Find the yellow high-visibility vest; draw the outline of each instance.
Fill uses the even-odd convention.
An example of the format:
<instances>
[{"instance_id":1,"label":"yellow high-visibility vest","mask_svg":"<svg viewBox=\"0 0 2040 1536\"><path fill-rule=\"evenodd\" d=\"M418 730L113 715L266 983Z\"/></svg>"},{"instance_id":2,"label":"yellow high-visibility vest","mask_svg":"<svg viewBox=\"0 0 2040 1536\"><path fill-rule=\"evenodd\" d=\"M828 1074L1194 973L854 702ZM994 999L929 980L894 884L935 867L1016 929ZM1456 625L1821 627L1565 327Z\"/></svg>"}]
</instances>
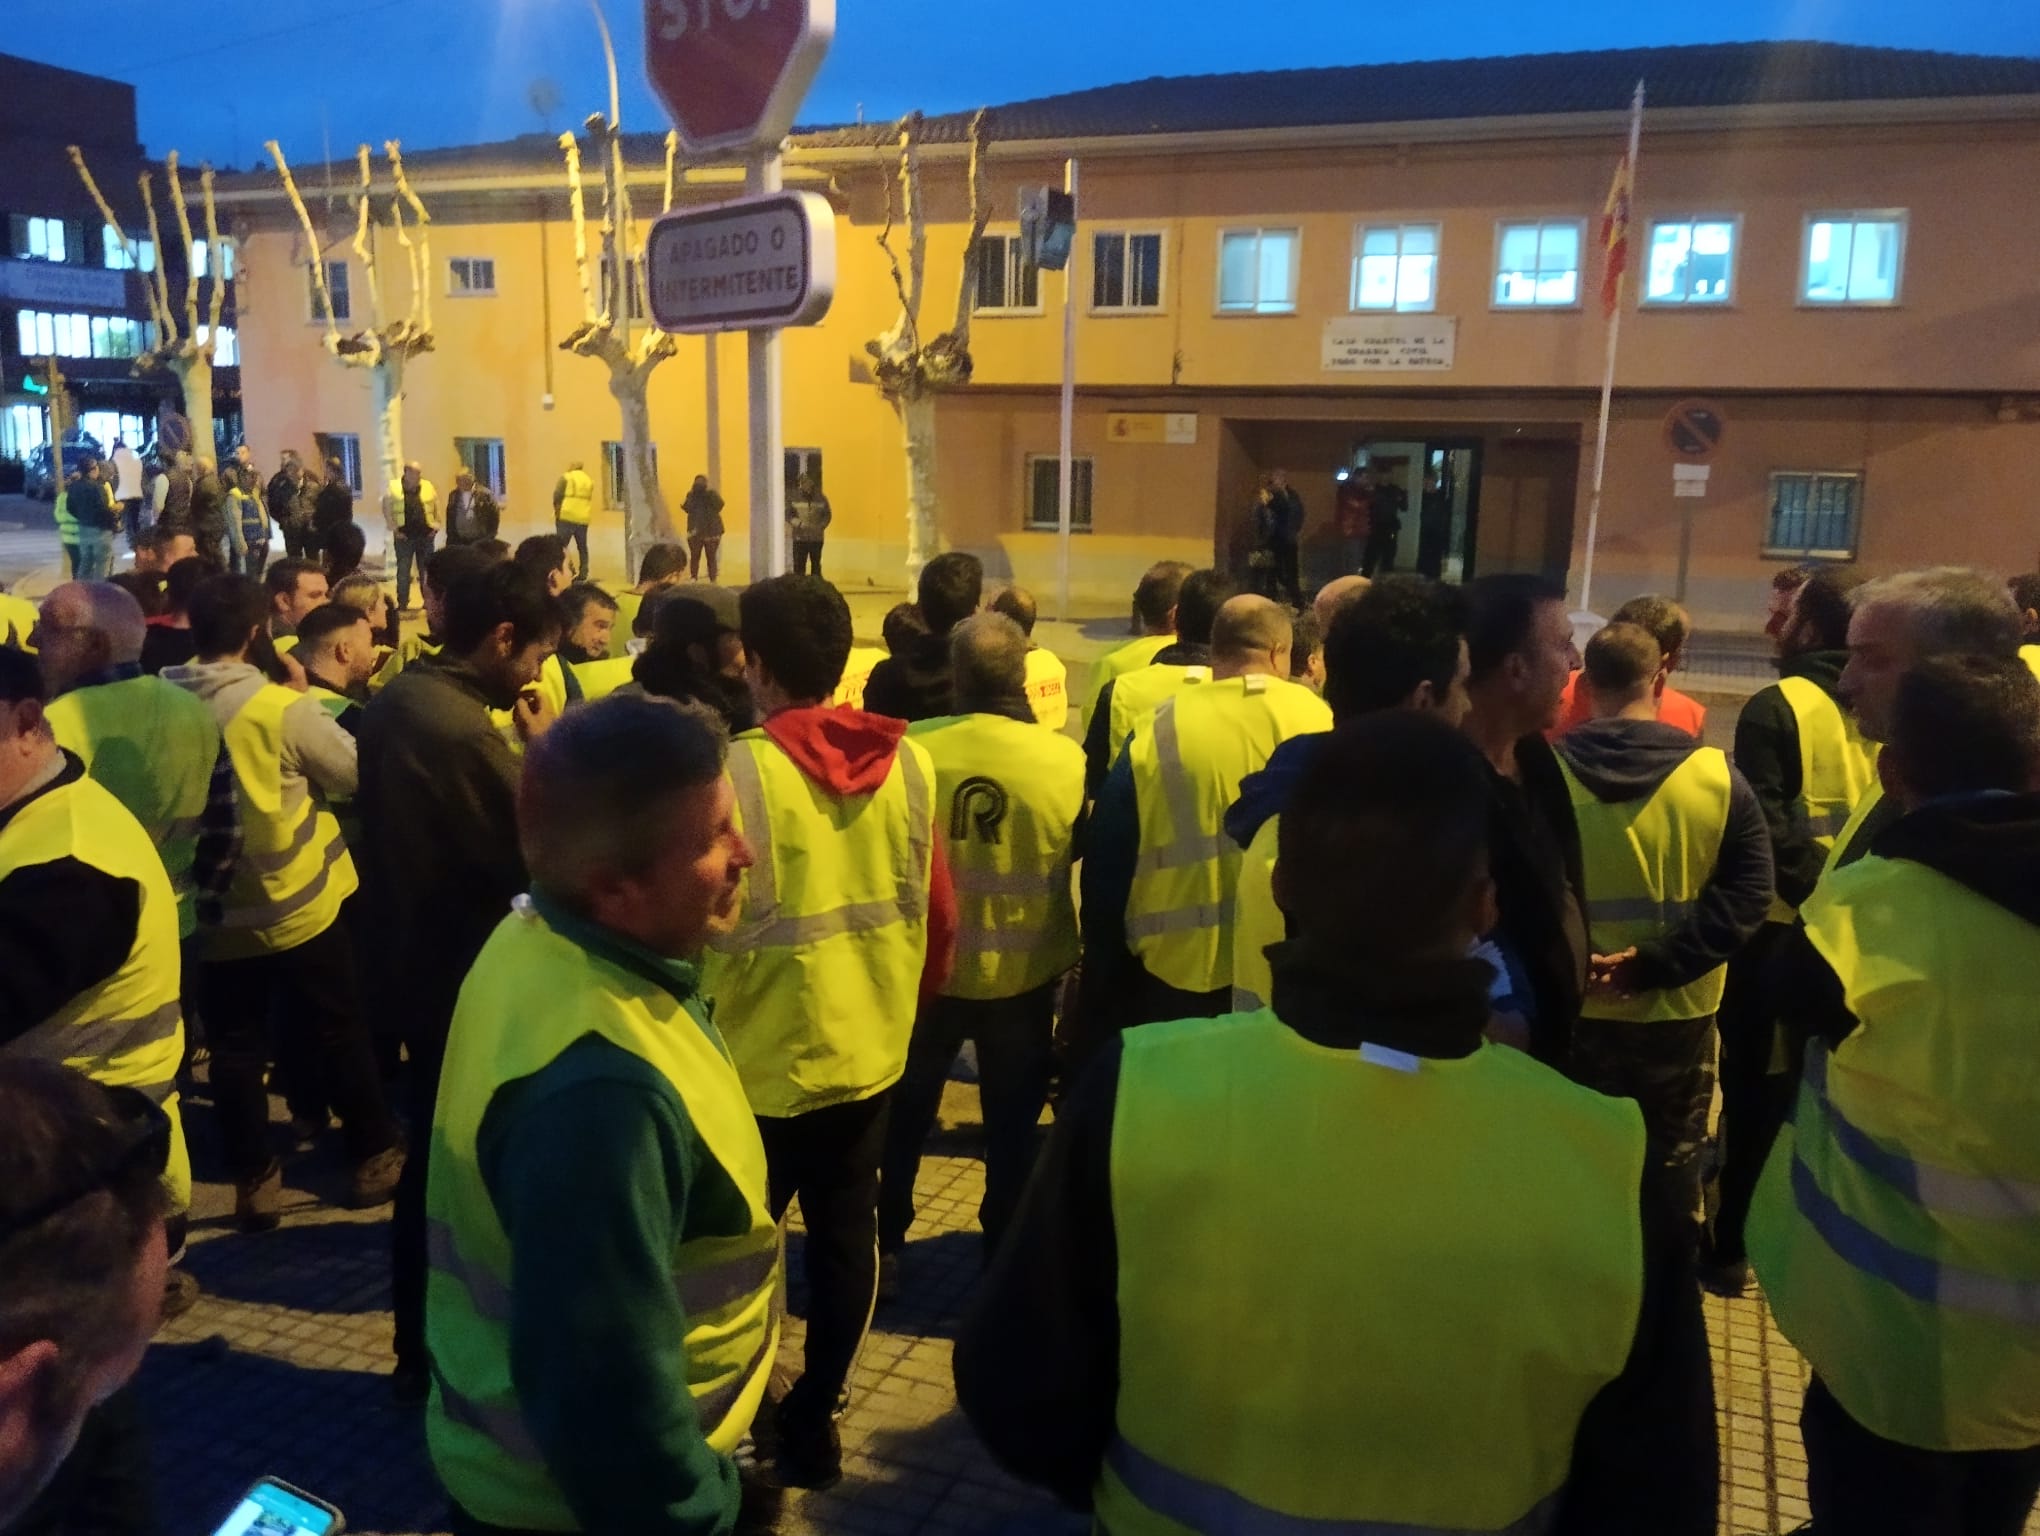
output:
<instances>
[{"instance_id":1,"label":"yellow high-visibility vest","mask_svg":"<svg viewBox=\"0 0 2040 1536\"><path fill-rule=\"evenodd\" d=\"M1099 1528L1116 1536L1267 1532L1528 1533L1547 1530L1566 1484L1579 1420L1596 1394L1623 1371L1639 1325L1645 1264L1638 1201L1646 1141L1636 1105L1587 1092L1519 1052L1487 1044L1462 1060L1432 1060L1311 1044L1265 1011L1127 1030L1111 1136L1111 1207L1117 1256L1118 1377L1114 1433L1094 1495ZM1467 1432L1471 1403L1486 1431Z\"/></svg>"},{"instance_id":2,"label":"yellow high-visibility vest","mask_svg":"<svg viewBox=\"0 0 2040 1536\"><path fill-rule=\"evenodd\" d=\"M1280 815L1270 817L1258 830L1241 858L1235 893L1233 943L1233 1006L1236 1011L1252 1011L1268 1005L1272 999L1272 968L1265 949L1287 938L1286 918L1275 901L1272 874L1278 853Z\"/></svg>"},{"instance_id":3,"label":"yellow high-visibility vest","mask_svg":"<svg viewBox=\"0 0 2040 1536\"><path fill-rule=\"evenodd\" d=\"M287 951L324 933L337 918L343 901L359 886L355 867L333 813L305 783L286 788L282 770L284 713L307 697L282 685L266 684L243 704L222 733L236 772L244 844L218 926L206 931L207 954L219 960Z\"/></svg>"},{"instance_id":4,"label":"yellow high-visibility vest","mask_svg":"<svg viewBox=\"0 0 2040 1536\"><path fill-rule=\"evenodd\" d=\"M887 659L889 654L883 647L852 646L842 677L831 701L834 706L862 710L864 693L869 677L877 664Z\"/></svg>"},{"instance_id":5,"label":"yellow high-visibility vest","mask_svg":"<svg viewBox=\"0 0 2040 1536\"><path fill-rule=\"evenodd\" d=\"M1124 674L1114 682L1109 711L1108 742L1108 768L1117 764L1138 724L1150 716L1161 703L1190 688L1209 683L1212 675L1209 665L1180 666L1157 663Z\"/></svg>"},{"instance_id":6,"label":"yellow high-visibility vest","mask_svg":"<svg viewBox=\"0 0 2040 1536\"><path fill-rule=\"evenodd\" d=\"M434 1379L426 1422L430 1457L447 1490L473 1517L494 1526L565 1531L579 1528L521 1413L511 1370L512 1250L478 1164L478 1139L484 1115L500 1087L539 1072L578 1040L592 1033L640 1058L668 1080L720 1172L742 1195L751 1219L743 1232L677 1242L670 1265L688 1321L683 1347L688 1385L708 1445L728 1456L746 1434L765 1392L779 1332L774 1304L780 1247L768 1208L765 1154L754 1118L720 1038L702 1009L646 975L590 953L549 926L526 902L490 938L466 980L449 1036L433 1127L426 1198L428 1251L426 1326Z\"/></svg>"},{"instance_id":7,"label":"yellow high-visibility vest","mask_svg":"<svg viewBox=\"0 0 2040 1536\"><path fill-rule=\"evenodd\" d=\"M0 645L31 652L36 649L28 641L39 621L39 611L34 603L10 593L0 592Z\"/></svg>"},{"instance_id":8,"label":"yellow high-visibility vest","mask_svg":"<svg viewBox=\"0 0 2040 1536\"><path fill-rule=\"evenodd\" d=\"M164 1176L174 1214L190 1208L191 1172L182 1126L176 1075L184 1052L177 903L159 855L146 829L106 787L88 777L50 789L25 804L0 830L0 880L22 869L70 858L119 880L135 882L141 893L135 939L125 960L110 977L72 998L65 1006L0 1046L5 1052L61 1063L109 1087L137 1088L166 1111L171 1129L169 1161Z\"/></svg>"},{"instance_id":9,"label":"yellow high-visibility vest","mask_svg":"<svg viewBox=\"0 0 2040 1536\"><path fill-rule=\"evenodd\" d=\"M1859 1027L1832 1050L1811 1046L1795 1116L1771 1151L1748 1218L1748 1251L1780 1328L1854 1420L1885 1439L1932 1451L2015 1450L2040 1444L2040 1075L2033 1048L2033 978L2040 973L2040 927L1925 865L1873 856L1828 871L1803 909L1807 937L1834 971Z\"/></svg>"},{"instance_id":10,"label":"yellow high-visibility vest","mask_svg":"<svg viewBox=\"0 0 2040 1536\"><path fill-rule=\"evenodd\" d=\"M1149 666L1160 653L1176 643L1174 635L1164 634L1136 638L1123 644L1101 657L1093 664L1088 702L1084 711L1083 726L1087 731L1098 704L1098 699L1105 686L1131 671Z\"/></svg>"},{"instance_id":11,"label":"yellow high-visibility vest","mask_svg":"<svg viewBox=\"0 0 2040 1536\"><path fill-rule=\"evenodd\" d=\"M1066 736L988 713L936 718L910 726L909 738L927 750L936 778L936 819L955 889L959 914L955 961L945 995L973 999L1011 998L1031 991L1070 970L1078 960L1079 942L1072 888L1073 835L1085 801L1083 749Z\"/></svg>"},{"instance_id":12,"label":"yellow high-visibility vest","mask_svg":"<svg viewBox=\"0 0 2040 1536\"><path fill-rule=\"evenodd\" d=\"M1727 755L1715 748L1699 747L1646 798L1607 803L1582 784L1565 758L1562 744L1558 756L1581 837L1587 916L1593 953L1609 956L1664 937L1685 921L1715 868L1727 827L1732 780ZM1593 991L1582 1004L1582 1016L1599 1019L1641 1021L1700 1019L1717 1013L1727 978L1724 964L1683 987L1650 990L1622 998Z\"/></svg>"},{"instance_id":13,"label":"yellow high-visibility vest","mask_svg":"<svg viewBox=\"0 0 2040 1536\"><path fill-rule=\"evenodd\" d=\"M607 657L583 663L564 664L558 668L566 705L599 701L632 680L636 657L625 656ZM549 659L549 666L557 662L556 656Z\"/></svg>"},{"instance_id":14,"label":"yellow high-visibility vest","mask_svg":"<svg viewBox=\"0 0 2040 1536\"><path fill-rule=\"evenodd\" d=\"M2040 644L2030 644L2021 647L2019 655L2036 677L2040 679Z\"/></svg>"},{"instance_id":15,"label":"yellow high-visibility vest","mask_svg":"<svg viewBox=\"0 0 2040 1536\"><path fill-rule=\"evenodd\" d=\"M563 474L561 483L562 495L557 514L559 521L584 525L591 520L594 491L594 480L586 471L570 469Z\"/></svg>"},{"instance_id":16,"label":"yellow high-visibility vest","mask_svg":"<svg viewBox=\"0 0 2040 1536\"><path fill-rule=\"evenodd\" d=\"M1800 754L1801 792L1792 809L1795 817L1803 813L1814 842L1833 856L1840 837L1859 803L1877 786L1876 747L1862 737L1853 714L1845 714L1833 697L1817 684L1803 677L1784 678L1777 685L1795 719ZM1791 923L1798 910L1775 894L1767 921Z\"/></svg>"},{"instance_id":17,"label":"yellow high-visibility vest","mask_svg":"<svg viewBox=\"0 0 2040 1536\"><path fill-rule=\"evenodd\" d=\"M727 772L735 794L737 820L757 862L746 872L741 913L735 931L712 942L703 975L753 1108L762 1116L784 1117L832 1104L867 1099L892 1085L903 1073L926 953L927 912L934 846L934 767L924 747L903 738L885 781L874 793L839 797L813 782L761 728L740 734L731 744Z\"/></svg>"},{"instance_id":18,"label":"yellow high-visibility vest","mask_svg":"<svg viewBox=\"0 0 2040 1536\"><path fill-rule=\"evenodd\" d=\"M1067 668L1061 659L1045 649L1036 647L1027 652L1025 677L1027 699L1038 723L1058 732L1064 729L1068 716Z\"/></svg>"},{"instance_id":19,"label":"yellow high-visibility vest","mask_svg":"<svg viewBox=\"0 0 2040 1536\"><path fill-rule=\"evenodd\" d=\"M1223 832L1223 816L1237 798L1241 779L1263 766L1276 747L1290 736L1331 729L1331 711L1315 693L1286 679L1257 674L1188 688L1166 700L1135 728L1129 748L1139 821L1139 852L1124 925L1129 947L1152 976L1181 991L1204 992L1232 986L1233 900L1242 855Z\"/></svg>"},{"instance_id":20,"label":"yellow high-visibility vest","mask_svg":"<svg viewBox=\"0 0 2040 1536\"><path fill-rule=\"evenodd\" d=\"M194 868L200 827L221 742L221 731L209 707L195 695L159 677L146 675L74 690L50 702L45 712L59 744L79 756L91 778L104 785L137 818L156 846L176 898L179 938L190 938L196 927Z\"/></svg>"}]
</instances>

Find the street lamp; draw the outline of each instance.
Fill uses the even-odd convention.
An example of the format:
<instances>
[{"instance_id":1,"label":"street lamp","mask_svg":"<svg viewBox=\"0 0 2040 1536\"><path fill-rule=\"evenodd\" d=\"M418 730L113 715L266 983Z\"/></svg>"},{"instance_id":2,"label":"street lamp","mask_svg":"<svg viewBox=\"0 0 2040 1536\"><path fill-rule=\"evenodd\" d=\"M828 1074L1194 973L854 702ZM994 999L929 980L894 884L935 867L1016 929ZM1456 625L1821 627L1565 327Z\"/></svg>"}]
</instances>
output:
<instances>
[{"instance_id":1,"label":"street lamp","mask_svg":"<svg viewBox=\"0 0 2040 1536\"><path fill-rule=\"evenodd\" d=\"M600 0L588 0L599 30L605 56L609 94L609 121L612 132L620 132L620 100L618 66L611 32Z\"/></svg>"}]
</instances>

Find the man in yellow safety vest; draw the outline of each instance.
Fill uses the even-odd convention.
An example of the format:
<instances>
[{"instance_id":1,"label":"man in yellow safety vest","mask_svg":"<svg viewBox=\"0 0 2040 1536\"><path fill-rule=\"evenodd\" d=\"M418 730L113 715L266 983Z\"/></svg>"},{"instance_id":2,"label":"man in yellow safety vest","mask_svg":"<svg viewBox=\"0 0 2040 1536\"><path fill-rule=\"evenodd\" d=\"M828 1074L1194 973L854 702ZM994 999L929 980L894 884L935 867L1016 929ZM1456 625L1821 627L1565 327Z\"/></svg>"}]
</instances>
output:
<instances>
[{"instance_id":1,"label":"man in yellow safety vest","mask_svg":"<svg viewBox=\"0 0 2040 1536\"><path fill-rule=\"evenodd\" d=\"M999 593L989 607L1016 624L1030 643L1026 652L1023 682L1026 698L1037 722L1056 731L1062 731L1068 722L1068 679L1066 664L1052 652L1031 642L1037 618L1037 607L1033 595L1022 587L1010 586Z\"/></svg>"},{"instance_id":2,"label":"man in yellow safety vest","mask_svg":"<svg viewBox=\"0 0 2040 1536\"><path fill-rule=\"evenodd\" d=\"M1136 587L1132 601L1132 619L1136 637L1112 649L1093 664L1083 720L1085 731L1098 711L1098 701L1106 685L1128 670L1146 666L1176 641L1176 606L1182 585L1195 568L1183 561L1163 560L1150 567Z\"/></svg>"},{"instance_id":3,"label":"man in yellow safety vest","mask_svg":"<svg viewBox=\"0 0 2040 1536\"><path fill-rule=\"evenodd\" d=\"M501 920L469 973L446 1046L429 1158L427 1329L434 1372L425 1428L434 1468L473 1531L724 1531L737 1527L744 1496L734 1455L765 1395L778 1327L779 1235L767 1205L766 1153L727 1048L700 991L698 961L705 939L735 923L749 850L734 824L721 728L708 714L641 698L607 700L567 716L527 752L517 821L532 887Z\"/></svg>"},{"instance_id":4,"label":"man in yellow safety vest","mask_svg":"<svg viewBox=\"0 0 2040 1536\"><path fill-rule=\"evenodd\" d=\"M352 1200L361 1207L383 1204L393 1195L404 1160L361 1015L353 944L339 918L342 904L358 885L354 865L326 799L353 795L358 773L354 741L308 692L273 682L248 659L261 638L270 605L263 585L249 578L217 576L200 585L189 605L197 662L164 670L165 679L191 691L211 708L235 767L244 845L217 924L202 928L202 1002L212 1056L211 1083L229 1172L237 1184L236 1216L246 1230L272 1229L280 1219L282 1170L269 1145L267 1074L274 1018L291 1034L278 1049L341 1119L353 1168Z\"/></svg>"},{"instance_id":5,"label":"man in yellow safety vest","mask_svg":"<svg viewBox=\"0 0 2040 1536\"><path fill-rule=\"evenodd\" d=\"M1228 577L1215 570L1195 571L1180 581L1174 607L1175 642L1157 651L1145 665L1131 666L1100 686L1086 730L1087 792L1095 797L1103 786L1107 774L1123 753L1135 726L1165 699L1211 678L1212 627L1219 610L1238 590Z\"/></svg>"},{"instance_id":6,"label":"man in yellow safety vest","mask_svg":"<svg viewBox=\"0 0 2040 1536\"><path fill-rule=\"evenodd\" d=\"M1853 595L1863 578L1847 568L1813 571L1788 598L1775 640L1780 681L1753 694L1738 717L1733 758L1763 810L1771 842L1774 894L1766 922L1730 962L1719 1013L1721 1148L1714 1216L1699 1273L1704 1286L1737 1296L1750 1285L1743 1236L1749 1202L1773 1140L1790 1107L1794 1079L1779 1037L1774 971L1791 940L1800 904L1810 895L1849 816L1875 782L1875 753L1838 697Z\"/></svg>"},{"instance_id":7,"label":"man in yellow safety vest","mask_svg":"<svg viewBox=\"0 0 2040 1536\"><path fill-rule=\"evenodd\" d=\"M936 830L947 855L958 904L956 953L948 984L920 1013L890 1112L880 1198L881 1297L896 1289L898 1260L914 1216L914 1186L924 1144L937 1116L946 1080L965 1040L975 1042L986 1135L985 1190L979 1213L987 1254L995 1251L1032 1166L1038 1122L1051 1079L1053 1026L1059 983L1079 958L1072 882L1084 807L1082 752L1066 735L1036 729L1032 711L1017 699L1030 652L1022 629L1003 614L986 612L965 620L951 634L951 664L959 713L911 726L908 738L926 749L936 770Z\"/></svg>"},{"instance_id":8,"label":"man in yellow safety vest","mask_svg":"<svg viewBox=\"0 0 2040 1536\"><path fill-rule=\"evenodd\" d=\"M1284 739L1330 728L1332 715L1318 695L1289 680L1290 614L1267 598L1243 594L1223 604L1211 628L1211 680L1165 699L1138 723L1098 797L1083 874L1082 905L1086 956L1082 1037L1087 1041L1127 1024L1223 1012L1231 1001L1233 909L1242 853L1223 833L1223 820L1247 775L1261 768ZM1179 617L1190 610L1198 583L1194 576L1185 586Z\"/></svg>"},{"instance_id":9,"label":"man in yellow safety vest","mask_svg":"<svg viewBox=\"0 0 2040 1536\"><path fill-rule=\"evenodd\" d=\"M1595 634L1586 647L1583 676L1591 716L1555 744L1581 837L1592 958L1589 989L1574 1034L1570 1075L1588 1086L1639 1102L1669 1216L1698 1243L1701 1208L1701 1157L1713 1097L1717 1014L1728 961L1761 926L1772 894L1770 846L1762 809L1725 754L1658 717L1659 688L1668 662L1658 639L1641 625L1614 622Z\"/></svg>"},{"instance_id":10,"label":"man in yellow safety vest","mask_svg":"<svg viewBox=\"0 0 2040 1536\"><path fill-rule=\"evenodd\" d=\"M1179 1536L1183 1532L1591 1532L1707 1536L1716 1527L1717 1461L1707 1344L1685 1258L1642 1196L1646 1138L1635 1106L1582 1089L1525 1054L1484 1043L1490 970L1467 951L1492 920L1486 772L1478 750L1431 714L1389 709L1339 727L1305 773L1282 819L1277 880L1297 936L1276 946L1272 1007L1129 1030L1100 1056L1064 1103L1020 1210L958 1338L954 1365L960 1405L1001 1465L1092 1514L1106 1536Z\"/></svg>"},{"instance_id":11,"label":"man in yellow safety vest","mask_svg":"<svg viewBox=\"0 0 2040 1536\"><path fill-rule=\"evenodd\" d=\"M1899 811L1858 860L1828 872L1801 911L1810 946L1798 975L1787 974L1788 1019L1808 1032L1803 1084L1790 1126L1777 1138L1749 1217L1748 1250L1779 1328L1814 1368L1801 1419L1815 1530L1916 1536L2017 1536L2040 1490L2040 1117L2034 1113L2033 996L2040 954L2040 683L2015 655L1931 658L1903 672L1877 722L1886 745L1878 765L1886 800Z\"/></svg>"},{"instance_id":12,"label":"man in yellow safety vest","mask_svg":"<svg viewBox=\"0 0 2040 1536\"><path fill-rule=\"evenodd\" d=\"M728 765L740 829L754 853L737 925L714 939L705 981L763 1137L775 1220L798 1197L807 1233L804 1254L810 1293L804 1372L779 1405L780 1480L794 1486L825 1487L840 1477L840 1444L832 1418L861 1345L875 1299L878 1178L889 1093L903 1074L917 1003L934 994L947 973L956 903L935 833L933 761L900 721L829 706L852 641L849 610L840 594L819 577L786 575L753 584L741 595L740 616L749 676L764 724L732 742Z\"/></svg>"},{"instance_id":13,"label":"man in yellow safety vest","mask_svg":"<svg viewBox=\"0 0 2040 1536\"><path fill-rule=\"evenodd\" d=\"M556 484L552 498L556 524L556 533L563 543L571 542L577 549L579 560L575 573L583 580L591 578L588 539L595 490L594 481L579 459L571 462Z\"/></svg>"}]
</instances>

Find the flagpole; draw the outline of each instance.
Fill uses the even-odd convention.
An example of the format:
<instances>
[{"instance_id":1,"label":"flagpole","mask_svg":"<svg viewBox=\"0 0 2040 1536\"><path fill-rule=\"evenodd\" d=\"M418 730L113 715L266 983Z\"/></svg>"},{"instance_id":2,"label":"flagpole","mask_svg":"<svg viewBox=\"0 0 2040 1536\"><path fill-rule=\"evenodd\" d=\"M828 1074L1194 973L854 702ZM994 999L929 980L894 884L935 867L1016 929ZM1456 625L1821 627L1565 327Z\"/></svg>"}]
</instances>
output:
<instances>
[{"instance_id":1,"label":"flagpole","mask_svg":"<svg viewBox=\"0 0 2040 1536\"><path fill-rule=\"evenodd\" d=\"M1625 305L1627 266L1617 277L1614 311L1609 322L1604 376L1601 391L1597 439L1580 601L1581 612L1592 613L1591 598L1599 522L1602 503L1612 399L1622 316ZM1644 96L1644 82L1639 79L1633 100L1627 156L1630 206L1629 221L1634 222L1636 174Z\"/></svg>"}]
</instances>

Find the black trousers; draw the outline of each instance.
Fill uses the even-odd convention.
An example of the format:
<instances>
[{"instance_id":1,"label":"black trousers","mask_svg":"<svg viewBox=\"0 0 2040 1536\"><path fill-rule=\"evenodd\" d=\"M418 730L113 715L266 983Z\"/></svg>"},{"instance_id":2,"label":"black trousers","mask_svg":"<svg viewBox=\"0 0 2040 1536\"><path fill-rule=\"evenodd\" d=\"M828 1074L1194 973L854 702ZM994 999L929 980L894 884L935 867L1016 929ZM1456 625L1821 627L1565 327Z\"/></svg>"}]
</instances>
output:
<instances>
[{"instance_id":1,"label":"black trousers","mask_svg":"<svg viewBox=\"0 0 2040 1536\"><path fill-rule=\"evenodd\" d=\"M1052 982L1017 997L991 1000L939 997L926 1004L917 1018L904 1076L893 1092L880 1185L879 1243L882 1253L903 1248L915 1214L914 1188L926 1141L937 1119L945 1083L965 1040L976 1042L985 1137L985 1192L978 1212L988 1257L996 1248L1017 1206L1036 1157L1038 1120L1046 1101L1052 1073L1054 1004L1058 983Z\"/></svg>"},{"instance_id":2,"label":"black trousers","mask_svg":"<svg viewBox=\"0 0 2040 1536\"><path fill-rule=\"evenodd\" d=\"M1643 1111L1650 1165L1656 1170L1655 1184L1671 1217L1696 1226L1701 1213L1700 1159L1714 1087L1715 1017L1642 1022L1581 1018L1574 1027L1570 1074L1577 1081L1604 1094L1635 1100Z\"/></svg>"},{"instance_id":3,"label":"black trousers","mask_svg":"<svg viewBox=\"0 0 2040 1536\"><path fill-rule=\"evenodd\" d=\"M1716 1204L1709 1256L1718 1263L1741 1263L1746 1257L1744 1229L1754 1191L1775 1138L1790 1114L1797 1082L1791 1072L1772 1072L1773 1044L1779 1026L1772 975L1781 950L1791 942L1790 925L1767 922L1729 964L1726 988L1719 1013L1722 1156L1716 1181Z\"/></svg>"},{"instance_id":4,"label":"black trousers","mask_svg":"<svg viewBox=\"0 0 2040 1536\"><path fill-rule=\"evenodd\" d=\"M400 1005L403 1041L408 1060L404 1102L410 1150L396 1190L391 1222L393 1349L399 1370L426 1368L425 1307L428 1265L426 1194L437 1096L457 997L458 979L450 972L427 978L413 969L408 997Z\"/></svg>"},{"instance_id":5,"label":"black trousers","mask_svg":"<svg viewBox=\"0 0 2040 1536\"><path fill-rule=\"evenodd\" d=\"M819 539L810 540L796 538L791 541L792 573L797 575L810 573L818 578L822 575L822 563L823 541Z\"/></svg>"},{"instance_id":6,"label":"black trousers","mask_svg":"<svg viewBox=\"0 0 2040 1536\"><path fill-rule=\"evenodd\" d=\"M397 1130L386 1102L359 1006L353 948L344 925L337 921L318 936L290 950L245 959L206 962L202 978L204 1014L212 1056L211 1081L229 1173L239 1182L259 1176L272 1162L265 1074L277 1040L285 1031L295 1037L286 1054L320 1076L320 1096L343 1120L347 1152L357 1163L397 1145Z\"/></svg>"},{"instance_id":7,"label":"black trousers","mask_svg":"<svg viewBox=\"0 0 2040 1536\"><path fill-rule=\"evenodd\" d=\"M783 1418L827 1419L847 1381L869 1324L876 1297L879 1171L892 1092L888 1090L865 1100L829 1106L791 1117L757 1119L767 1157L770 1211L777 1221L798 1197L805 1226L804 1270L809 1290L805 1369L780 1408Z\"/></svg>"},{"instance_id":8,"label":"black trousers","mask_svg":"<svg viewBox=\"0 0 2040 1536\"><path fill-rule=\"evenodd\" d=\"M1838 1536L2019 1536L2040 1492L2040 1446L2008 1451L1952 1452L1923 1450L1886 1440L1855 1421L1816 1376L1808 1390L1800 1423L1808 1461L1808 1493L1816 1532Z\"/></svg>"},{"instance_id":9,"label":"black trousers","mask_svg":"<svg viewBox=\"0 0 2040 1536\"><path fill-rule=\"evenodd\" d=\"M1371 577L1378 573L1385 574L1394 571L1397 558L1400 528L1376 528L1370 531L1362 556L1361 574Z\"/></svg>"}]
</instances>

